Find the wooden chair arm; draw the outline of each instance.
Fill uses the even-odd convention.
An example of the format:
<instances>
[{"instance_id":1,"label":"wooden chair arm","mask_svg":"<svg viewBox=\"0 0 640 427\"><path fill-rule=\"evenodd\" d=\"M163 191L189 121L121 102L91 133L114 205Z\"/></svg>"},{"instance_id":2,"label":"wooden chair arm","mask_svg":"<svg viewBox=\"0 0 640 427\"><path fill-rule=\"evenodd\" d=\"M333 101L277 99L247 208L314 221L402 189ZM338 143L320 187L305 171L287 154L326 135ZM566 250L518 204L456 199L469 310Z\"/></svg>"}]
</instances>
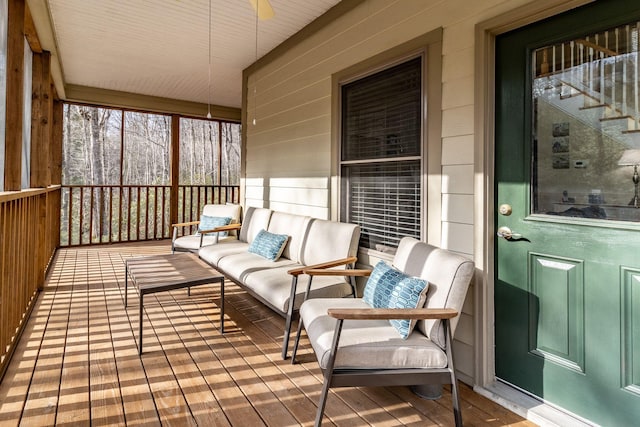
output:
<instances>
[{"instance_id":1,"label":"wooden chair arm","mask_svg":"<svg viewBox=\"0 0 640 427\"><path fill-rule=\"evenodd\" d=\"M357 261L357 257L349 257L340 259L317 264L308 266L305 266L289 270L287 273L294 276L297 276L304 273L305 270L325 269L342 265L352 264Z\"/></svg>"},{"instance_id":2,"label":"wooden chair arm","mask_svg":"<svg viewBox=\"0 0 640 427\"><path fill-rule=\"evenodd\" d=\"M337 319L370 320L414 319L418 320L435 319L451 319L458 315L458 311L450 308L436 309L430 308L408 309L394 309L372 308L330 308L327 312L329 316Z\"/></svg>"},{"instance_id":3,"label":"wooden chair arm","mask_svg":"<svg viewBox=\"0 0 640 427\"><path fill-rule=\"evenodd\" d=\"M304 269L302 273L312 276L346 276L363 277L367 277L371 274L371 270L361 269L346 269L342 270L332 269Z\"/></svg>"},{"instance_id":4,"label":"wooden chair arm","mask_svg":"<svg viewBox=\"0 0 640 427\"><path fill-rule=\"evenodd\" d=\"M217 227L213 229L207 230L200 230L200 234L205 234L215 232L229 231L238 230L241 228L241 224L231 224L223 226Z\"/></svg>"},{"instance_id":5,"label":"wooden chair arm","mask_svg":"<svg viewBox=\"0 0 640 427\"><path fill-rule=\"evenodd\" d=\"M192 221L190 222L178 223L172 224L172 227L183 227L187 226L196 225L200 223L200 221Z\"/></svg>"}]
</instances>

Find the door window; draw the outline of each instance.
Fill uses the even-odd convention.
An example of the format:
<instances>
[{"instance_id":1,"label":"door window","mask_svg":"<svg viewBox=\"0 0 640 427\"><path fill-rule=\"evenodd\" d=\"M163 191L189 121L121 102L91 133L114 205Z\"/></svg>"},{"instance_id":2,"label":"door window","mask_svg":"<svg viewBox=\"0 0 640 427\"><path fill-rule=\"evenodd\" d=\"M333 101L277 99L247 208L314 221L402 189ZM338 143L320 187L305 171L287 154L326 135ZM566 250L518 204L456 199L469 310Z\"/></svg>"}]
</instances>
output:
<instances>
[{"instance_id":1,"label":"door window","mask_svg":"<svg viewBox=\"0 0 640 427\"><path fill-rule=\"evenodd\" d=\"M533 157L532 178L532 213L605 220L640 221L639 181L638 170L640 166L640 71L638 53L639 21L557 44L545 46L534 51L531 58L532 80L532 153Z\"/></svg>"}]
</instances>

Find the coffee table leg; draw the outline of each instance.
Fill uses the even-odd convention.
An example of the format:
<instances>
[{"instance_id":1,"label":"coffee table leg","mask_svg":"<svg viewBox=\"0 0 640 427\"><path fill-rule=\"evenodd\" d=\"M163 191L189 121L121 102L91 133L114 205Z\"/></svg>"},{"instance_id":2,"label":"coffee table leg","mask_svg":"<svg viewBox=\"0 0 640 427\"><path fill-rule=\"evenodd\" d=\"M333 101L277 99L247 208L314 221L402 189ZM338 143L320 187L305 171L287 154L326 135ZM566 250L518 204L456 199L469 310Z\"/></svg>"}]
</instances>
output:
<instances>
[{"instance_id":1,"label":"coffee table leg","mask_svg":"<svg viewBox=\"0 0 640 427\"><path fill-rule=\"evenodd\" d=\"M143 301L144 295L141 291L140 293L139 300L139 355L140 357L142 353L143 343Z\"/></svg>"},{"instance_id":2,"label":"coffee table leg","mask_svg":"<svg viewBox=\"0 0 640 427\"><path fill-rule=\"evenodd\" d=\"M128 297L128 266L125 262L125 290L124 301L124 305L125 309L127 307Z\"/></svg>"},{"instance_id":3,"label":"coffee table leg","mask_svg":"<svg viewBox=\"0 0 640 427\"><path fill-rule=\"evenodd\" d=\"M221 333L224 333L224 279L223 279L220 286L221 288L220 312L220 317Z\"/></svg>"}]
</instances>

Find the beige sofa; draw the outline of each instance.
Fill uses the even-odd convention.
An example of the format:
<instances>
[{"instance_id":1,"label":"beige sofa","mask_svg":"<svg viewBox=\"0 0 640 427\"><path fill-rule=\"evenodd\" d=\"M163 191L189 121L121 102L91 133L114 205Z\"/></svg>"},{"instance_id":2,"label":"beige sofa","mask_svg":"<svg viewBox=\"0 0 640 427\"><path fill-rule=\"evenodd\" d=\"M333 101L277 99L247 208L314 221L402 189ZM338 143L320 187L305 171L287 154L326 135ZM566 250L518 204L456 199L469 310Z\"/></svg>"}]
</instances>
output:
<instances>
[{"instance_id":1,"label":"beige sofa","mask_svg":"<svg viewBox=\"0 0 640 427\"><path fill-rule=\"evenodd\" d=\"M216 244L203 247L197 252L201 258L269 307L286 318L283 341L283 358L287 358L287 353L291 324L301 303L307 298L340 298L356 294L355 281L352 277L340 276L315 277L312 284L309 277L303 274L303 269L319 265L344 269L351 268L355 264L360 232L358 225L318 219L261 208L250 208L246 210L237 240L226 239ZM247 251L250 245L262 229L275 234L285 234L289 237L281 257L274 262ZM220 309L224 310L223 300Z\"/></svg>"}]
</instances>

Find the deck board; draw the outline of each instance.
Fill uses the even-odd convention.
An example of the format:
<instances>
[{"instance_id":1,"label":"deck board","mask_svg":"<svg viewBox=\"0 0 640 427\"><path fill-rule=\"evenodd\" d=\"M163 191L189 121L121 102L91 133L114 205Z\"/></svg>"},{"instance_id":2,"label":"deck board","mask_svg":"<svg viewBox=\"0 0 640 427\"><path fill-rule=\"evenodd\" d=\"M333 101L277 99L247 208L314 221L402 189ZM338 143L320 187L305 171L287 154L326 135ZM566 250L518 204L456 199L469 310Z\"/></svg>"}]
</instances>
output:
<instances>
[{"instance_id":1,"label":"deck board","mask_svg":"<svg viewBox=\"0 0 640 427\"><path fill-rule=\"evenodd\" d=\"M323 378L308 342L303 336L296 366L280 359L284 320L230 282L225 289L225 335L219 332L219 285L205 285L193 288L190 298L183 289L146 296L143 320L145 345L142 357L137 356L138 308L133 288L129 287L130 307L124 308L124 261L130 257L168 253L169 242L115 245L60 250L0 387L0 426L90 425L171 426L281 426L312 425ZM453 426L450 395L447 387L441 400L423 400L404 387L361 387L334 389L330 392L323 425L350 426L376 425ZM468 386L461 385L461 405L466 426L533 426L517 415L473 392Z\"/></svg>"}]
</instances>

